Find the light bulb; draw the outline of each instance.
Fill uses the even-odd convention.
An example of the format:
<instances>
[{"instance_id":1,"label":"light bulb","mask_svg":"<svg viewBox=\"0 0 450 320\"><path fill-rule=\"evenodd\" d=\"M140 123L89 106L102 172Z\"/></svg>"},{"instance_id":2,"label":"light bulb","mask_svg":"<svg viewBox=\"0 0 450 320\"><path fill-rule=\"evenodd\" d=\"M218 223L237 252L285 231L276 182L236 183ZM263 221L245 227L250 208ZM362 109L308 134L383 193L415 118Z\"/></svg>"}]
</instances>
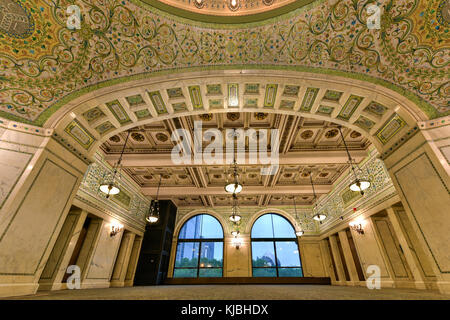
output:
<instances>
[{"instance_id":1,"label":"light bulb","mask_svg":"<svg viewBox=\"0 0 450 320\"><path fill-rule=\"evenodd\" d=\"M113 184L111 183L109 184L104 184L100 186L100 189L103 193L111 195L115 195L119 193L120 191L120 189Z\"/></svg>"},{"instance_id":2,"label":"light bulb","mask_svg":"<svg viewBox=\"0 0 450 320\"><path fill-rule=\"evenodd\" d=\"M243 188L241 184L237 183L231 183L225 186L225 190L229 193L239 193L241 192Z\"/></svg>"}]
</instances>

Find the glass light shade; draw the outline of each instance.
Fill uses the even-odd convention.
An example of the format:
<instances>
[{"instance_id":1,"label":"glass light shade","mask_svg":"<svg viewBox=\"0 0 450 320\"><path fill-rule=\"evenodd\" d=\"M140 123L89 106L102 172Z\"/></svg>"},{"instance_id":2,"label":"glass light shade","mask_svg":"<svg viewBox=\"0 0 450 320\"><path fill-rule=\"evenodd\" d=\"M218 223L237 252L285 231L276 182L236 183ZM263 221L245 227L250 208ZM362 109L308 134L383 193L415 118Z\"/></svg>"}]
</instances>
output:
<instances>
[{"instance_id":1,"label":"glass light shade","mask_svg":"<svg viewBox=\"0 0 450 320\"><path fill-rule=\"evenodd\" d=\"M241 216L236 214L234 214L230 216L230 220L233 222L237 222L241 220Z\"/></svg>"},{"instance_id":2,"label":"glass light shade","mask_svg":"<svg viewBox=\"0 0 450 320\"><path fill-rule=\"evenodd\" d=\"M240 232L236 230L235 230L231 232L232 235L236 237L237 236L241 233Z\"/></svg>"},{"instance_id":3,"label":"glass light shade","mask_svg":"<svg viewBox=\"0 0 450 320\"><path fill-rule=\"evenodd\" d=\"M225 190L229 193L236 193L236 194L241 192L243 187L242 186L241 184L237 183L231 183L225 186Z\"/></svg>"},{"instance_id":4,"label":"glass light shade","mask_svg":"<svg viewBox=\"0 0 450 320\"><path fill-rule=\"evenodd\" d=\"M304 231L302 230L298 230L300 231L296 231L296 235L299 237L301 237L304 233Z\"/></svg>"},{"instance_id":5,"label":"glass light shade","mask_svg":"<svg viewBox=\"0 0 450 320\"><path fill-rule=\"evenodd\" d=\"M112 183L108 183L110 184L102 184L100 187L100 189L103 193L111 195L115 195L119 193L120 191L120 189Z\"/></svg>"},{"instance_id":6,"label":"glass light shade","mask_svg":"<svg viewBox=\"0 0 450 320\"><path fill-rule=\"evenodd\" d=\"M371 183L367 180L356 180L350 185L350 189L353 191L359 192L365 190L370 187Z\"/></svg>"},{"instance_id":7,"label":"glass light shade","mask_svg":"<svg viewBox=\"0 0 450 320\"><path fill-rule=\"evenodd\" d=\"M151 223L156 223L159 219L159 217L155 216L150 216L146 218L147 221Z\"/></svg>"},{"instance_id":8,"label":"glass light shade","mask_svg":"<svg viewBox=\"0 0 450 320\"><path fill-rule=\"evenodd\" d=\"M316 213L313 217L314 220L318 221L322 221L326 219L326 215L321 213Z\"/></svg>"}]
</instances>

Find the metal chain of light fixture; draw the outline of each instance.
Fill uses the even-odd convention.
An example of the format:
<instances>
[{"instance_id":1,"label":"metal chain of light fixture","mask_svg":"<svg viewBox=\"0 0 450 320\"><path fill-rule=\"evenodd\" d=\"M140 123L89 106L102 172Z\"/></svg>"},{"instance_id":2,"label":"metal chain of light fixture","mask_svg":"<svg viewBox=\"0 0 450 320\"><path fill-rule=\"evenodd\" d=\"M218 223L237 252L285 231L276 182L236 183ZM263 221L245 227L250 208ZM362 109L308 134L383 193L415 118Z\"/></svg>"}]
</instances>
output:
<instances>
[{"instance_id":1,"label":"metal chain of light fixture","mask_svg":"<svg viewBox=\"0 0 450 320\"><path fill-rule=\"evenodd\" d=\"M313 217L313 219L322 223L322 221L326 219L326 215L323 213L317 212L317 206L316 201L317 199L313 182L312 175L312 170L309 174L310 176L310 180L313 192L314 198Z\"/></svg>"},{"instance_id":2,"label":"metal chain of light fixture","mask_svg":"<svg viewBox=\"0 0 450 320\"><path fill-rule=\"evenodd\" d=\"M371 186L371 182L363 177L360 176L358 177L357 171L361 172L360 168L357 166L351 156L347 145L342 132L341 126L337 126L340 133L342 139L348 156L348 161L351 167L351 170L354 176L354 180L352 182L349 186L349 188L353 191L358 192L362 195L364 195L364 190L365 190Z\"/></svg>"},{"instance_id":3,"label":"metal chain of light fixture","mask_svg":"<svg viewBox=\"0 0 450 320\"><path fill-rule=\"evenodd\" d=\"M158 197L159 197L159 192L161 184L162 175L160 175L159 183L158 184L157 191L156 195L155 200L152 200L149 210L149 214L147 218L145 219L150 223L155 223L159 221L160 215L160 209Z\"/></svg>"},{"instance_id":4,"label":"metal chain of light fixture","mask_svg":"<svg viewBox=\"0 0 450 320\"><path fill-rule=\"evenodd\" d=\"M110 195L115 195L119 193L120 193L120 189L118 185L115 181L117 173L119 172L119 180L121 176L121 164L126 145L130 135L130 131L127 131L127 134L119 159L113 168L113 175L111 180L109 181L104 180L100 186L100 191L106 194L106 198L110 198Z\"/></svg>"}]
</instances>

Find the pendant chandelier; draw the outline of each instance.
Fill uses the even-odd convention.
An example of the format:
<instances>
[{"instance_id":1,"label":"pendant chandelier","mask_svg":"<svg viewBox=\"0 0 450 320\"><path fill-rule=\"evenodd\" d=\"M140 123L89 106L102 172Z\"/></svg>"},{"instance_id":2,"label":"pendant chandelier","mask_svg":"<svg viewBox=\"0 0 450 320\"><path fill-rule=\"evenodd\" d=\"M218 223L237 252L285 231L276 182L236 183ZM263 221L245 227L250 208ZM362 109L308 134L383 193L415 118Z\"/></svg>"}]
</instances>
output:
<instances>
[{"instance_id":1,"label":"pendant chandelier","mask_svg":"<svg viewBox=\"0 0 450 320\"><path fill-rule=\"evenodd\" d=\"M296 208L295 197L294 195L293 199L294 205L294 209L296 220L298 220L298 216ZM303 229L298 230L296 231L296 235L299 237L301 237L304 233Z\"/></svg>"},{"instance_id":2,"label":"pendant chandelier","mask_svg":"<svg viewBox=\"0 0 450 320\"><path fill-rule=\"evenodd\" d=\"M360 192L361 195L364 195L364 190L365 190L371 186L371 183L367 178L363 177L361 169L357 166L355 162L351 157L341 129L341 126L338 126L339 131L345 147L348 157L348 161L351 167L351 171L353 172L354 178L354 179L349 186L351 190L356 192Z\"/></svg>"},{"instance_id":3,"label":"pendant chandelier","mask_svg":"<svg viewBox=\"0 0 450 320\"><path fill-rule=\"evenodd\" d=\"M237 196L234 192L233 194L233 198L232 213L229 218L230 218L231 221L235 223L241 220L241 217L238 212Z\"/></svg>"},{"instance_id":4,"label":"pendant chandelier","mask_svg":"<svg viewBox=\"0 0 450 320\"><path fill-rule=\"evenodd\" d=\"M161 182L162 175L160 175L160 177L158 185L157 192L155 200L152 200L149 210L149 214L147 218L145 219L150 223L155 223L159 221L160 214L160 210L159 201L158 199Z\"/></svg>"},{"instance_id":5,"label":"pendant chandelier","mask_svg":"<svg viewBox=\"0 0 450 320\"><path fill-rule=\"evenodd\" d=\"M236 158L234 154L233 165L233 182L226 185L225 188L226 192L233 194L236 194L241 192L243 188L243 186L239 183L238 178L238 172Z\"/></svg>"},{"instance_id":6,"label":"pendant chandelier","mask_svg":"<svg viewBox=\"0 0 450 320\"><path fill-rule=\"evenodd\" d=\"M118 162L114 165L113 170L113 175L111 179L105 179L100 186L100 191L106 194L106 198L110 198L110 195L115 195L119 193L120 189L117 182L116 183L116 179L117 173L120 181L122 167L121 163L124 151L131 131L127 131L127 136L120 155Z\"/></svg>"},{"instance_id":7,"label":"pendant chandelier","mask_svg":"<svg viewBox=\"0 0 450 320\"><path fill-rule=\"evenodd\" d=\"M312 177L312 172L310 172L310 180L313 192L314 197L313 218L313 219L322 223L322 221L326 219L326 215L323 213L317 212L317 208L316 201L317 199L313 182Z\"/></svg>"}]
</instances>

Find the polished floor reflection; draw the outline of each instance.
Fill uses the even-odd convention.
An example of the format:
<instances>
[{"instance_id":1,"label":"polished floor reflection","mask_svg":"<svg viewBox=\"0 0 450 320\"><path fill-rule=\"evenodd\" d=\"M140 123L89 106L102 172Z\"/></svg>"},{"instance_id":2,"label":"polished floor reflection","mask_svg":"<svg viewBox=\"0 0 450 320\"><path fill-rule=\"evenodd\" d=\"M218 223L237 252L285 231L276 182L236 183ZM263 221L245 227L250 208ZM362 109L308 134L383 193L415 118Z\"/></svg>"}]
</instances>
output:
<instances>
[{"instance_id":1,"label":"polished floor reflection","mask_svg":"<svg viewBox=\"0 0 450 320\"><path fill-rule=\"evenodd\" d=\"M40 292L36 295L19 297L9 299L64 300L78 300L82 299L97 300L106 299L129 300L278 300L359 300L425 300L429 299L436 300L450 300L450 295L442 295L436 292L411 289L388 289L372 290L362 287L350 287L315 285L211 285L177 286L160 286L77 290L70 290L47 292Z\"/></svg>"}]
</instances>

